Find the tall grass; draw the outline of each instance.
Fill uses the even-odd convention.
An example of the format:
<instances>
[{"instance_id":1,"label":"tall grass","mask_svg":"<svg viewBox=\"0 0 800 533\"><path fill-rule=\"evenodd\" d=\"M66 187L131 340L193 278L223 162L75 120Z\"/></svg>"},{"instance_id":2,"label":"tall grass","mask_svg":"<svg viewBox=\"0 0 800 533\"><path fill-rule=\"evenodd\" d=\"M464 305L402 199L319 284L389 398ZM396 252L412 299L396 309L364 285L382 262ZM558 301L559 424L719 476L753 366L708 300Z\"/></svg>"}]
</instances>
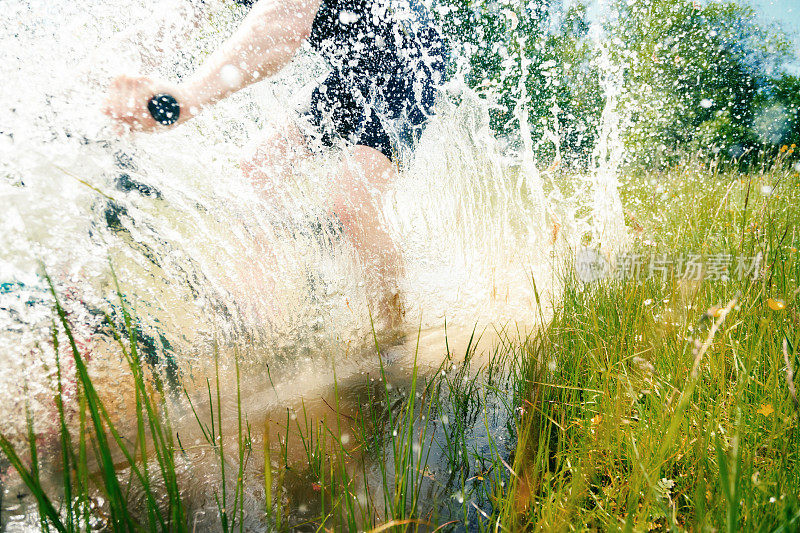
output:
<instances>
[{"instance_id":1,"label":"tall grass","mask_svg":"<svg viewBox=\"0 0 800 533\"><path fill-rule=\"evenodd\" d=\"M743 176L694 162L668 171L630 177L623 195L636 252L677 257L686 254L763 257L757 274L726 279L687 280L672 274L642 279L609 278L585 285L568 268L551 321L528 336L502 329L491 347L481 349L477 330L462 354L446 348L440 368L428 371L414 363L406 376L390 375L376 341L376 373L345 393L335 378L330 415L314 415L303 406L297 415L265 420L254 437L240 391L238 355L233 357L236 380L236 421L225 424L219 350L215 350L215 376L205 382L204 402L182 390L206 448L214 454L219 476L213 485L218 529L393 531L651 530L796 531L800 526L800 413L796 396L798 263L799 173L779 164ZM182 531L193 526L185 479L180 476L177 459L189 460L170 420L171 393L157 371L141 363L133 318L120 297L125 334L113 333L127 362L135 390L134 438L122 436L96 391L62 308L56 303L58 326L67 339L79 386L76 406L64 406L62 366L59 360L54 397L59 417L60 494L45 489L32 412L29 416L29 445L23 452L1 435L0 447L32 495L43 530L76 531L104 525L113 530ZM245 503L256 486L262 491L258 505ZM348 395L357 408L349 409L339 402ZM67 408L78 411L77 422L68 421ZM59 336L54 325L53 343L59 355Z\"/></svg>"},{"instance_id":2,"label":"tall grass","mask_svg":"<svg viewBox=\"0 0 800 533\"><path fill-rule=\"evenodd\" d=\"M518 449L516 500L519 512L511 528L566 529L574 527L607 530L700 530L747 531L796 530L800 525L800 468L798 415L794 401L792 369L798 366L796 353L798 274L798 172L779 165L746 175L723 173L692 162L668 172L644 175L631 180L625 192L632 227L639 229L634 250L649 255L698 253L707 259L716 254L763 256L762 268L756 277L731 275L729 280L690 281L671 274L665 279L610 279L588 286L569 276L563 297L538 349L552 364L547 372L531 378L533 387L524 430L535 446Z\"/></svg>"}]
</instances>

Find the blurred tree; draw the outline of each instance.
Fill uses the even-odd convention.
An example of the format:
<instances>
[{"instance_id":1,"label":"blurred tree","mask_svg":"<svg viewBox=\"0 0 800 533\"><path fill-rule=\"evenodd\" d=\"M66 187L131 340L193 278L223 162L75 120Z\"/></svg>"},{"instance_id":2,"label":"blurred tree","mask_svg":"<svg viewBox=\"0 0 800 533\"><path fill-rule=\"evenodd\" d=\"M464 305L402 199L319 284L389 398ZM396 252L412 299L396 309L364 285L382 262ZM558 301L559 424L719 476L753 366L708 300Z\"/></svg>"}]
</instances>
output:
<instances>
[{"instance_id":1,"label":"blurred tree","mask_svg":"<svg viewBox=\"0 0 800 533\"><path fill-rule=\"evenodd\" d=\"M757 23L752 9L738 4L709 2L706 6L683 0L642 0L634 2L621 2L620 23L608 31L618 37L629 52L625 78L626 103L632 108L630 127L626 135L627 144L636 161L651 165L668 163L690 150L707 155L737 158L754 153L766 143L756 132L756 103L761 89L768 85L780 62L789 50L787 41L778 33L766 30Z\"/></svg>"},{"instance_id":2,"label":"blurred tree","mask_svg":"<svg viewBox=\"0 0 800 533\"><path fill-rule=\"evenodd\" d=\"M786 147L797 154L797 148L800 144L800 78L785 73L770 80L760 92L755 103L755 129L757 134L765 142L765 150L775 153L784 153L788 150L781 152L781 148Z\"/></svg>"},{"instance_id":3,"label":"blurred tree","mask_svg":"<svg viewBox=\"0 0 800 533\"><path fill-rule=\"evenodd\" d=\"M780 68L790 49L788 41L779 31L760 26L752 9L733 2L710 2L705 5L687 0L614 0L606 13L592 15L597 21L604 16L605 40L610 49L613 65L599 65L597 44L590 38L587 6L579 1L565 10L563 1L539 0L440 0L436 12L471 87L492 96L498 104L492 115L492 127L512 141L521 116L514 112L520 102L524 102L524 117L535 130L535 138L555 139L566 162L585 164L593 150L605 97L600 85L601 69L622 68L620 110L627 118L624 136L629 162L651 166L670 164L689 152L716 158L746 160L751 156L797 138L800 129L798 79L781 75ZM538 142L535 156L545 160L557 155L553 142Z\"/></svg>"}]
</instances>

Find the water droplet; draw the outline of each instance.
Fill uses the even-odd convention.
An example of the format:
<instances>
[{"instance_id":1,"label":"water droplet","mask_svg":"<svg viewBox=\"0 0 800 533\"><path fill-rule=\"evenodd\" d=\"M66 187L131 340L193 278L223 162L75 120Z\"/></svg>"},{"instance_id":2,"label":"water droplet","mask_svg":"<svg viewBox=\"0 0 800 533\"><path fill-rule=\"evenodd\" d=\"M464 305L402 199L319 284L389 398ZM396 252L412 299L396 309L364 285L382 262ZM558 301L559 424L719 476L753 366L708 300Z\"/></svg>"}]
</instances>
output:
<instances>
[{"instance_id":1,"label":"water droplet","mask_svg":"<svg viewBox=\"0 0 800 533\"><path fill-rule=\"evenodd\" d=\"M230 64L225 64L220 70L220 77L224 84L228 87L233 89L238 87L241 83L241 73L239 69L235 66Z\"/></svg>"},{"instance_id":2,"label":"water droplet","mask_svg":"<svg viewBox=\"0 0 800 533\"><path fill-rule=\"evenodd\" d=\"M358 14L352 11L346 10L342 10L339 14L339 22L346 25L354 23L358 20L359 16Z\"/></svg>"}]
</instances>

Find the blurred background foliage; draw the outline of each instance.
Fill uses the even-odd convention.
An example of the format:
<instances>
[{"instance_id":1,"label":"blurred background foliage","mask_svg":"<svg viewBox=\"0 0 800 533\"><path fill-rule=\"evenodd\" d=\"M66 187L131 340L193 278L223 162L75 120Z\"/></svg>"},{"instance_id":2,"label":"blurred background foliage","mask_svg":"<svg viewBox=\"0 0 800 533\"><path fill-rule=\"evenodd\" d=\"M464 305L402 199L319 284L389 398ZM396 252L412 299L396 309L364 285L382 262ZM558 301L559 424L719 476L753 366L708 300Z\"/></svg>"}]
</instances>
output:
<instances>
[{"instance_id":1,"label":"blurred background foliage","mask_svg":"<svg viewBox=\"0 0 800 533\"><path fill-rule=\"evenodd\" d=\"M458 60L450 67L464 71L469 84L497 101L491 126L511 144L523 112L537 137L546 139L535 146L535 156L547 164L559 156L566 165L583 166L590 164L608 91L603 89L603 80L616 80L609 86L617 88L616 109L621 119L627 164L652 168L669 167L688 155L730 162L746 166L778 153L792 156L800 142L800 78L786 72L793 55L789 39L780 29L765 27L751 7L734 2L694 2L682 0L612 0L601 10L591 3L574 2L569 8L560 0L439 0L435 11ZM547 137L559 139L560 155Z\"/></svg>"}]
</instances>

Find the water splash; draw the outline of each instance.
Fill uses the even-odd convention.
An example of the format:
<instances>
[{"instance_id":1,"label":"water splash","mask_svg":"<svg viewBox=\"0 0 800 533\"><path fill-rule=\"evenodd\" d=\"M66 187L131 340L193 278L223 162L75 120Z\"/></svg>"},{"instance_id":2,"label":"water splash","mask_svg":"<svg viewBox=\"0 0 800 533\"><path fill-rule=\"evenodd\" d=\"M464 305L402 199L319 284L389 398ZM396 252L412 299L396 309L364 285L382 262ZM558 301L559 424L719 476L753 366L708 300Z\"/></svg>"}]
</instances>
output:
<instances>
[{"instance_id":1,"label":"water splash","mask_svg":"<svg viewBox=\"0 0 800 533\"><path fill-rule=\"evenodd\" d=\"M187 125L156 135L115 140L98 111L99 97L113 73L155 70L166 78L192 71L205 51L220 41L236 21L236 11L228 6L177 0L161 3L154 14L145 2L98 1L49 3L36 0L11 0L0 15L0 29L15 38L3 47L1 102L11 111L0 132L0 197L7 208L0 222L0 347L6 371L0 379L0 395L21 401L34 390L46 405L53 360L47 340L53 314L40 263L54 280L96 370L113 373L119 358L100 335L103 312L119 317L110 263L143 335L160 351L170 351L183 372L203 367L210 342L255 345L257 357L298 369L327 358L331 346L362 341L370 331L368 296L354 251L330 217L329 192L339 157L335 150L297 169L278 201L268 202L255 193L237 166L243 150L305 101L324 67L306 52L270 82L256 85L218 104ZM535 321L534 279L541 294L558 298L557 270L566 251L577 248L587 233L608 252L621 244L625 234L617 187L620 118L614 96L621 86L598 32L607 106L591 171L567 176L580 185L573 194L563 187L557 169L543 170L534 158L534 144L558 138L531 131L524 112L524 85L517 114L520 149L510 152L489 129L489 103L467 87L459 75L450 83L412 161L383 203L386 225L398 243L406 264L402 284L412 328L497 323ZM16 419L21 405L6 402L5 420Z\"/></svg>"}]
</instances>

